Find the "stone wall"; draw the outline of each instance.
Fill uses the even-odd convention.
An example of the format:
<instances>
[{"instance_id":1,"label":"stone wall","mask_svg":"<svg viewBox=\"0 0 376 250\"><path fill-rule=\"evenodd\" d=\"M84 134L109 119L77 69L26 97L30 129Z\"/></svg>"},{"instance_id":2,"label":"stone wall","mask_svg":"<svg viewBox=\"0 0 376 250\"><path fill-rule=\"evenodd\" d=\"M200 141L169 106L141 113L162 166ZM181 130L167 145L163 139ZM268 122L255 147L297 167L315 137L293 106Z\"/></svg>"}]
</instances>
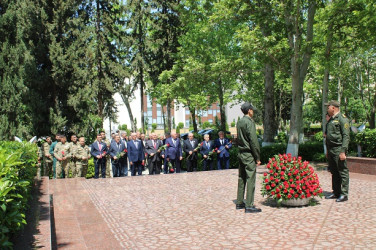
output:
<instances>
[{"instance_id":1,"label":"stone wall","mask_svg":"<svg viewBox=\"0 0 376 250\"><path fill-rule=\"evenodd\" d=\"M347 164L350 172L365 174L376 175L376 158L353 157L352 157L347 157Z\"/></svg>"}]
</instances>

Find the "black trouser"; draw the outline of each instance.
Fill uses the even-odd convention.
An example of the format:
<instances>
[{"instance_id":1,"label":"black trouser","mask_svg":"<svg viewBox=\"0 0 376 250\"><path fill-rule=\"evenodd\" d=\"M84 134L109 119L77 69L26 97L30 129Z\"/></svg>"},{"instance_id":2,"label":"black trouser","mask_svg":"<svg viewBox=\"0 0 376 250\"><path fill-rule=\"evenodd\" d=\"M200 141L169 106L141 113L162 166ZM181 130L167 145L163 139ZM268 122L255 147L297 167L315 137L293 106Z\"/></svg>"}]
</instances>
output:
<instances>
[{"instance_id":1,"label":"black trouser","mask_svg":"<svg viewBox=\"0 0 376 250\"><path fill-rule=\"evenodd\" d=\"M142 170L143 166L142 165L142 161L136 161L138 162L133 162L133 164L131 166L131 176L135 176L137 171L138 175L142 175Z\"/></svg>"},{"instance_id":2,"label":"black trouser","mask_svg":"<svg viewBox=\"0 0 376 250\"><path fill-rule=\"evenodd\" d=\"M203 162L203 169L204 171L209 170L213 170L213 162L212 160L204 159Z\"/></svg>"},{"instance_id":3,"label":"black trouser","mask_svg":"<svg viewBox=\"0 0 376 250\"><path fill-rule=\"evenodd\" d=\"M196 159L192 159L188 158L186 161L187 168L187 172L189 172L196 171L197 165L197 161Z\"/></svg>"},{"instance_id":4,"label":"black trouser","mask_svg":"<svg viewBox=\"0 0 376 250\"><path fill-rule=\"evenodd\" d=\"M174 169L176 169L176 171L174 172L179 173L181 172L181 162L179 158L175 158L177 159L169 159ZM167 160L165 160L166 162L166 167L165 167L167 172L169 171L170 167L167 165L169 165Z\"/></svg>"},{"instance_id":5,"label":"black trouser","mask_svg":"<svg viewBox=\"0 0 376 250\"><path fill-rule=\"evenodd\" d=\"M104 157L100 159L94 159L95 169L95 176L93 177L98 178L99 178L99 168L101 168L101 174L102 178L105 178L106 174L106 158Z\"/></svg>"},{"instance_id":6,"label":"black trouser","mask_svg":"<svg viewBox=\"0 0 376 250\"><path fill-rule=\"evenodd\" d=\"M153 161L149 159L148 164L149 174L151 175L156 174L160 174L161 170L161 161L156 161L158 160Z\"/></svg>"}]
</instances>

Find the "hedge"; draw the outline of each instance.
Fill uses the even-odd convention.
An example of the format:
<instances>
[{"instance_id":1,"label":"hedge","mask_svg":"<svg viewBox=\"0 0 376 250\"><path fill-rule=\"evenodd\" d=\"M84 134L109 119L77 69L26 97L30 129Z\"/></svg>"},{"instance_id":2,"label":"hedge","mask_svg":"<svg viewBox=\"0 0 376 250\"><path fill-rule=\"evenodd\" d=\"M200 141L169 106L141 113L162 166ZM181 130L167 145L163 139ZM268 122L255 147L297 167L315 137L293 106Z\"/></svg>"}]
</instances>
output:
<instances>
[{"instance_id":1,"label":"hedge","mask_svg":"<svg viewBox=\"0 0 376 250\"><path fill-rule=\"evenodd\" d=\"M376 129L365 129L364 131L360 132L355 135L355 143L359 144L361 147L363 156L366 157L376 158Z\"/></svg>"},{"instance_id":2,"label":"hedge","mask_svg":"<svg viewBox=\"0 0 376 250\"><path fill-rule=\"evenodd\" d=\"M14 142L2 142L0 144L0 249L12 248L12 244L9 240L10 236L22 228L25 223L26 225L25 214L30 196L33 180L37 171L36 162L37 164L37 147L35 144Z\"/></svg>"}]
</instances>

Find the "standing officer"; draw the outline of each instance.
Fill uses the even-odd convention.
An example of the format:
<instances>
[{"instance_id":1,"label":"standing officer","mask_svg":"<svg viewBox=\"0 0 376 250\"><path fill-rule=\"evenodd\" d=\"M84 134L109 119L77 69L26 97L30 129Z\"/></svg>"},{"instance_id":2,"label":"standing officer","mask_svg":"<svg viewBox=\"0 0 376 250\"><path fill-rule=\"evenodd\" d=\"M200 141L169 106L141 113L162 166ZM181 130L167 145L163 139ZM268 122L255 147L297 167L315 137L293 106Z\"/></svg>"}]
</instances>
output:
<instances>
[{"instance_id":1,"label":"standing officer","mask_svg":"<svg viewBox=\"0 0 376 250\"><path fill-rule=\"evenodd\" d=\"M160 174L161 170L161 154L160 156L161 151L159 149L162 145L162 141L158 140L157 136L155 133L151 133L150 137L152 138L150 140L146 141L145 146L145 152L147 153L148 157L148 162L149 174L151 175L156 174Z\"/></svg>"},{"instance_id":2,"label":"standing officer","mask_svg":"<svg viewBox=\"0 0 376 250\"><path fill-rule=\"evenodd\" d=\"M187 171L188 172L196 171L197 165L198 154L196 149L198 146L198 142L196 138L195 140L193 133L189 133L188 135L188 139L183 142L183 150L186 154L187 155L186 159Z\"/></svg>"},{"instance_id":3,"label":"standing officer","mask_svg":"<svg viewBox=\"0 0 376 250\"><path fill-rule=\"evenodd\" d=\"M111 157L112 161L112 165L113 177L121 177L125 176L126 158L126 148L125 144L121 142L120 137L117 133L116 135L115 133L114 140L111 144L109 149L109 153ZM128 174L126 171L126 175Z\"/></svg>"},{"instance_id":4,"label":"standing officer","mask_svg":"<svg viewBox=\"0 0 376 250\"><path fill-rule=\"evenodd\" d=\"M44 163L44 176L50 176L50 175L52 172L52 167L53 161L52 156L50 153L50 149L52 142L51 137L49 136L46 137L46 142L44 142L42 146L43 148L42 153L43 151Z\"/></svg>"},{"instance_id":5,"label":"standing officer","mask_svg":"<svg viewBox=\"0 0 376 250\"><path fill-rule=\"evenodd\" d=\"M213 156L211 157L209 157L209 153L212 152L214 145L214 144L210 139L209 134L205 134L204 137L204 141L201 146L200 149L200 153L202 154L203 158L203 170L205 171L210 169L211 171L212 169Z\"/></svg>"},{"instance_id":6,"label":"standing officer","mask_svg":"<svg viewBox=\"0 0 376 250\"><path fill-rule=\"evenodd\" d=\"M107 178L111 178L112 169L111 162L111 158L110 154L108 154L104 157L106 157L106 171L105 173ZM109 140L106 137L106 135L104 131L103 131L101 132L100 133L102 138L102 142L107 144L106 145L107 149L109 149L111 144Z\"/></svg>"},{"instance_id":7,"label":"standing officer","mask_svg":"<svg viewBox=\"0 0 376 250\"><path fill-rule=\"evenodd\" d=\"M225 135L223 131L219 131L218 135L220 137L215 140L215 146L218 150L217 151L217 166L218 170L221 170L222 168L222 162L223 164L223 169L229 169L230 156L229 151L229 150L232 146L231 142L226 138L223 136Z\"/></svg>"},{"instance_id":8,"label":"standing officer","mask_svg":"<svg viewBox=\"0 0 376 250\"><path fill-rule=\"evenodd\" d=\"M252 118L254 113L254 107L250 103L246 102L241 106L241 110L244 115L237 123L237 129L239 153L238 152L239 164L239 168L238 189L237 196L236 209L241 209L245 207L245 213L252 213L261 212L261 209L254 207L254 196L256 177L256 166L259 166L261 164L260 159L260 147L257 139L256 130L255 124ZM246 203L244 204L245 185L247 186Z\"/></svg>"},{"instance_id":9,"label":"standing officer","mask_svg":"<svg viewBox=\"0 0 376 250\"><path fill-rule=\"evenodd\" d=\"M77 146L76 157L76 173L78 177L86 177L88 165L88 160L91 156L89 147L86 145L85 144L85 139L84 137L80 137L79 140L79 142Z\"/></svg>"},{"instance_id":10,"label":"standing officer","mask_svg":"<svg viewBox=\"0 0 376 250\"><path fill-rule=\"evenodd\" d=\"M97 179L99 178L99 168L101 171L101 176L102 178L106 178L106 161L107 147L106 143L102 142L102 136L103 135L99 134L97 136L97 140L91 144L91 154L94 158L95 169L95 173L94 178Z\"/></svg>"},{"instance_id":11,"label":"standing officer","mask_svg":"<svg viewBox=\"0 0 376 250\"><path fill-rule=\"evenodd\" d=\"M142 168L145 162L144 148L141 140L137 139L137 134L132 132L131 137L132 135L132 140L129 141L127 145L128 147L128 157L131 168L131 176L135 176L137 171L138 175L142 175Z\"/></svg>"},{"instance_id":12,"label":"standing officer","mask_svg":"<svg viewBox=\"0 0 376 250\"><path fill-rule=\"evenodd\" d=\"M60 135L58 134L57 133L55 137L56 141L52 142L49 150L49 154L52 156L53 160L53 178L56 179L56 164L57 160L54 154L54 150L58 142L60 142Z\"/></svg>"},{"instance_id":13,"label":"standing officer","mask_svg":"<svg viewBox=\"0 0 376 250\"><path fill-rule=\"evenodd\" d=\"M327 103L327 111L330 118L326 125L326 136L327 156L329 165L329 169L332 175L332 185L333 193L325 198L328 199L336 199L336 202L348 201L349 178L349 171L347 167L346 156L348 148L350 137L350 130L349 121L344 114L341 114L340 109L340 102L333 100Z\"/></svg>"},{"instance_id":14,"label":"standing officer","mask_svg":"<svg viewBox=\"0 0 376 250\"><path fill-rule=\"evenodd\" d=\"M68 178L69 161L71 156L71 149L70 145L66 141L66 136L64 135L60 135L60 141L56 146L54 150L54 156L55 156L57 160L56 165L56 178Z\"/></svg>"},{"instance_id":15,"label":"standing officer","mask_svg":"<svg viewBox=\"0 0 376 250\"><path fill-rule=\"evenodd\" d=\"M71 140L70 144L71 150L71 158L69 166L69 168L72 173L72 177L80 177L82 176L78 176L77 171L76 160L76 153L78 145L77 138L78 137L74 134L72 135L71 136ZM69 173L69 170L68 171Z\"/></svg>"}]
</instances>

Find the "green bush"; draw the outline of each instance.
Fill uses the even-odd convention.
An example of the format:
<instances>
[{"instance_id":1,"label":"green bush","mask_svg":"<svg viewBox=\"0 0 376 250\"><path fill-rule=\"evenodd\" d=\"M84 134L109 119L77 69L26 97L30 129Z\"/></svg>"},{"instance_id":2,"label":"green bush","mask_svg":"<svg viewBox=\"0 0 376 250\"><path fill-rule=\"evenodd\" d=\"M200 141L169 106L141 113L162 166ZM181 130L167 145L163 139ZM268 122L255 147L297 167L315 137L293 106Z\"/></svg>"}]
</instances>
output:
<instances>
[{"instance_id":1,"label":"green bush","mask_svg":"<svg viewBox=\"0 0 376 250\"><path fill-rule=\"evenodd\" d=\"M281 143L287 143L288 139L286 133L284 132L279 132L277 138L278 136L278 142Z\"/></svg>"},{"instance_id":2,"label":"green bush","mask_svg":"<svg viewBox=\"0 0 376 250\"><path fill-rule=\"evenodd\" d=\"M25 219L25 214L27 207L27 203L35 176L37 171L37 147L35 144L14 142L0 142L0 249L11 248L12 245L9 240L10 235L21 229L26 222Z\"/></svg>"},{"instance_id":3,"label":"green bush","mask_svg":"<svg viewBox=\"0 0 376 250\"><path fill-rule=\"evenodd\" d=\"M323 143L321 142L307 142L303 144L300 144L299 147L299 156L300 156L305 160L310 161L314 160L314 156L317 154L320 154L324 152L323 145Z\"/></svg>"},{"instance_id":4,"label":"green bush","mask_svg":"<svg viewBox=\"0 0 376 250\"><path fill-rule=\"evenodd\" d=\"M316 133L315 133L313 137L313 140L317 142L321 142L322 144L323 140L323 133L324 132L320 131Z\"/></svg>"},{"instance_id":5,"label":"green bush","mask_svg":"<svg viewBox=\"0 0 376 250\"><path fill-rule=\"evenodd\" d=\"M88 161L88 168L86 176L86 178L93 178L95 174L95 171L94 160L92 156Z\"/></svg>"},{"instance_id":6,"label":"green bush","mask_svg":"<svg viewBox=\"0 0 376 250\"><path fill-rule=\"evenodd\" d=\"M365 129L364 131L356 134L355 139L356 144L359 144L361 147L363 156L368 157L376 158L376 129Z\"/></svg>"},{"instance_id":7,"label":"green bush","mask_svg":"<svg viewBox=\"0 0 376 250\"><path fill-rule=\"evenodd\" d=\"M284 143L275 143L277 144L269 145L270 146L261 147L261 154L260 152L261 163L264 164L268 162L270 157L271 159L274 155L283 154L286 152L287 145Z\"/></svg>"},{"instance_id":8,"label":"green bush","mask_svg":"<svg viewBox=\"0 0 376 250\"><path fill-rule=\"evenodd\" d=\"M311 161L325 161L325 156L323 153L323 146L322 142L307 142L299 145L299 156L301 156L304 160ZM283 154L285 153L287 148L287 144L283 143L277 143L272 145L266 146L261 148L261 156L260 156L262 164L264 164L268 162L269 158L273 157L274 155Z\"/></svg>"}]
</instances>

